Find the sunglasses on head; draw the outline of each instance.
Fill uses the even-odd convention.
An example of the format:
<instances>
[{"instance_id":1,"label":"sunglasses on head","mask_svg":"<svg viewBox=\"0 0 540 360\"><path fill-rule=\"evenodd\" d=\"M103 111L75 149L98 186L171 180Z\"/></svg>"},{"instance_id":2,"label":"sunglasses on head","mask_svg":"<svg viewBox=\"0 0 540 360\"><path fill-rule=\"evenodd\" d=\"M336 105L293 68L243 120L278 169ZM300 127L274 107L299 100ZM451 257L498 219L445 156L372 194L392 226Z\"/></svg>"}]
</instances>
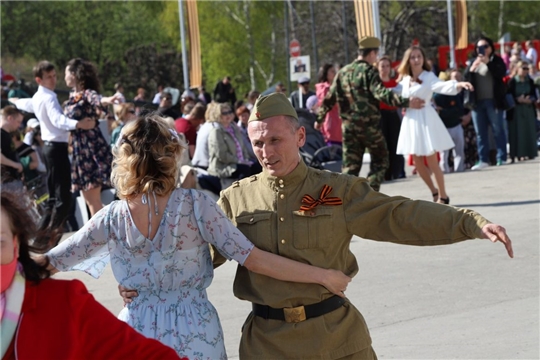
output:
<instances>
[{"instance_id":1,"label":"sunglasses on head","mask_svg":"<svg viewBox=\"0 0 540 360\"><path fill-rule=\"evenodd\" d=\"M229 115L235 113L231 110L227 111L221 112L222 115Z\"/></svg>"}]
</instances>

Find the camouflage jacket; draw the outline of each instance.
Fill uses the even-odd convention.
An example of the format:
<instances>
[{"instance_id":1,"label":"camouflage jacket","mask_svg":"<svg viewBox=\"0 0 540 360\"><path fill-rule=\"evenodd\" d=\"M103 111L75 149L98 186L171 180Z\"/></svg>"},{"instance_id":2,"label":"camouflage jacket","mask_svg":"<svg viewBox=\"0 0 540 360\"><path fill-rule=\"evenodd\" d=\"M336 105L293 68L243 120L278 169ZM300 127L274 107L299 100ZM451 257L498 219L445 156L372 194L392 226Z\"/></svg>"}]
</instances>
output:
<instances>
[{"instance_id":1,"label":"camouflage jacket","mask_svg":"<svg viewBox=\"0 0 540 360\"><path fill-rule=\"evenodd\" d=\"M389 105L408 107L410 101L394 93L389 89L385 88L381 80L377 69L366 62L362 60L356 60L341 69L337 74L330 89L318 111L317 122L323 122L326 114L332 109L336 102L339 104L341 117L344 121L367 120L378 120L380 117L379 106L379 102L383 102Z\"/></svg>"}]
</instances>

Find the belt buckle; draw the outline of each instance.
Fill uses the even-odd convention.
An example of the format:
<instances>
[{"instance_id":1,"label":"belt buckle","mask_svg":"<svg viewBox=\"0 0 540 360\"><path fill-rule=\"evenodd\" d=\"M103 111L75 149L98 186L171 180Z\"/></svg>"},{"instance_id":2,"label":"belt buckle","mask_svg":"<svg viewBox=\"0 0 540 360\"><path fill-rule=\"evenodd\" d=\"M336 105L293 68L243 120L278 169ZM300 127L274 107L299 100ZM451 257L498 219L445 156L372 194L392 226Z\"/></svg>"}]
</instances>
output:
<instances>
[{"instance_id":1,"label":"belt buckle","mask_svg":"<svg viewBox=\"0 0 540 360\"><path fill-rule=\"evenodd\" d=\"M306 316L304 306L297 306L299 307L287 308L283 308L284 315L285 319L286 322L291 323L296 323L301 322L306 320Z\"/></svg>"}]
</instances>

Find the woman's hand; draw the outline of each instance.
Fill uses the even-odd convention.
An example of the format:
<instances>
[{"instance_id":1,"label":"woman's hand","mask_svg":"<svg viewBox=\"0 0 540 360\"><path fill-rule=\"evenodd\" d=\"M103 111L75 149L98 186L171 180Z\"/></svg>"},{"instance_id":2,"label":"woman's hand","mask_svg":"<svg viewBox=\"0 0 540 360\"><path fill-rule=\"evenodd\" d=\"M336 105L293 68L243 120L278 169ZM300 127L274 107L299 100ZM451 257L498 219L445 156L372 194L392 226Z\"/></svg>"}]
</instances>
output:
<instances>
[{"instance_id":1,"label":"woman's hand","mask_svg":"<svg viewBox=\"0 0 540 360\"><path fill-rule=\"evenodd\" d=\"M420 109L424 107L425 103L426 102L422 99L417 97L411 97L409 100L409 108L416 109Z\"/></svg>"},{"instance_id":2,"label":"woman's hand","mask_svg":"<svg viewBox=\"0 0 540 360\"><path fill-rule=\"evenodd\" d=\"M43 266L48 263L48 259L46 255L42 254L32 254L31 257L38 265ZM50 271L51 275L59 272L59 270L57 269L49 263L46 270Z\"/></svg>"},{"instance_id":3,"label":"woman's hand","mask_svg":"<svg viewBox=\"0 0 540 360\"><path fill-rule=\"evenodd\" d=\"M468 82L458 82L456 86L458 90L462 90L463 89L471 91L474 91L474 88L472 84Z\"/></svg>"},{"instance_id":4,"label":"woman's hand","mask_svg":"<svg viewBox=\"0 0 540 360\"><path fill-rule=\"evenodd\" d=\"M470 71L474 72L479 66L480 64L484 62L483 60L484 56L480 55L474 60L470 68Z\"/></svg>"},{"instance_id":5,"label":"woman's hand","mask_svg":"<svg viewBox=\"0 0 540 360\"><path fill-rule=\"evenodd\" d=\"M340 271L331 269L327 269L325 272L325 276L322 280L321 284L331 292L336 295L341 297L345 297L344 292L346 291L347 287L351 280L351 278Z\"/></svg>"}]
</instances>

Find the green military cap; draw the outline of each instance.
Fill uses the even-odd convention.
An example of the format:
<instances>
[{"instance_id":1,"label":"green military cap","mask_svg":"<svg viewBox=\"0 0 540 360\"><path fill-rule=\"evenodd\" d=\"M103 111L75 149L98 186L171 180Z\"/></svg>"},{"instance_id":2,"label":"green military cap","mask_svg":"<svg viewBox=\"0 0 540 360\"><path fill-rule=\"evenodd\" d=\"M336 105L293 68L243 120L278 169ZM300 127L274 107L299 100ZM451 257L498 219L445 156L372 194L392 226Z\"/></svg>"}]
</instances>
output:
<instances>
[{"instance_id":1,"label":"green military cap","mask_svg":"<svg viewBox=\"0 0 540 360\"><path fill-rule=\"evenodd\" d=\"M298 116L295 110L291 104L289 100L284 94L280 93L272 93L272 94L261 96L257 99L255 103L249 118L248 122L254 121L258 121L266 119L270 117L284 115L293 117L298 120Z\"/></svg>"},{"instance_id":2,"label":"green military cap","mask_svg":"<svg viewBox=\"0 0 540 360\"><path fill-rule=\"evenodd\" d=\"M366 49L379 48L380 46L380 40L375 37L367 36L360 39L358 45L359 43L359 49Z\"/></svg>"}]
</instances>

